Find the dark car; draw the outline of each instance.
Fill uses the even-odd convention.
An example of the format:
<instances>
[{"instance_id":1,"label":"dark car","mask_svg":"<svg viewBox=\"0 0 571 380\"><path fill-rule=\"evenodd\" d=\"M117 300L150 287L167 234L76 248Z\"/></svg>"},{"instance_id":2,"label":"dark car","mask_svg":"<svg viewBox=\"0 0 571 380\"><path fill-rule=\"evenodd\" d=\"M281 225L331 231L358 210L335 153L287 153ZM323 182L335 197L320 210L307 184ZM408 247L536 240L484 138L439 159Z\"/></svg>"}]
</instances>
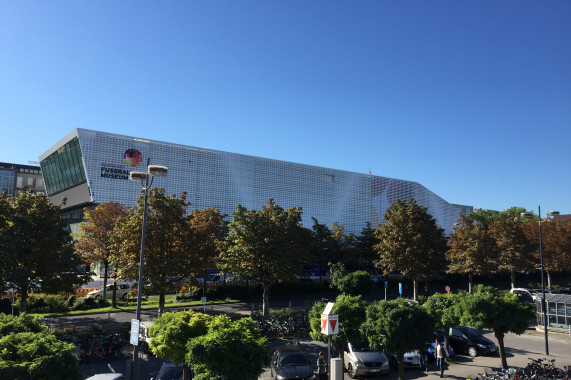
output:
<instances>
[{"instance_id":1,"label":"dark car","mask_svg":"<svg viewBox=\"0 0 571 380\"><path fill-rule=\"evenodd\" d=\"M281 380L292 379L314 379L314 374L310 363L305 356L299 345L286 345L278 348L273 355L270 367L272 377L275 377Z\"/></svg>"},{"instance_id":2,"label":"dark car","mask_svg":"<svg viewBox=\"0 0 571 380\"><path fill-rule=\"evenodd\" d=\"M463 353L473 357L480 355L495 355L497 352L497 348L495 344L477 331L469 327L461 326L457 326L450 329L450 344L453 348L456 354Z\"/></svg>"},{"instance_id":3,"label":"dark car","mask_svg":"<svg viewBox=\"0 0 571 380\"><path fill-rule=\"evenodd\" d=\"M181 364L177 365L169 361L163 363L156 378L151 378L151 380L182 380L183 376L183 365ZM193 377L192 371L190 371L188 379L192 379Z\"/></svg>"}]
</instances>

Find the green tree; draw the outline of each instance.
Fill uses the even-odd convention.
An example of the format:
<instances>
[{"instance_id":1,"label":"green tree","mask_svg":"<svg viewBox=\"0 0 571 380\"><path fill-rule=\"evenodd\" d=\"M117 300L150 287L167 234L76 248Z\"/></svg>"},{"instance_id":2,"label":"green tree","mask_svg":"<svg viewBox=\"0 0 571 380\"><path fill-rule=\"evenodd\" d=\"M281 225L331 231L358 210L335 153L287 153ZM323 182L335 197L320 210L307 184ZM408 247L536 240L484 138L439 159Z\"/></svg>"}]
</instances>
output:
<instances>
[{"instance_id":1,"label":"green tree","mask_svg":"<svg viewBox=\"0 0 571 380\"><path fill-rule=\"evenodd\" d=\"M513 333L519 335L523 334L529 325L529 321L534 318L534 305L521 302L516 295L506 291L502 291L490 286L477 285L474 294L466 294L460 297L460 301L456 306L457 312L460 316L461 323L479 329L492 329L499 345L500 356L502 368L507 369L507 363L505 351L504 338L507 333Z\"/></svg>"},{"instance_id":2,"label":"green tree","mask_svg":"<svg viewBox=\"0 0 571 380\"><path fill-rule=\"evenodd\" d=\"M207 270L217 266L218 257L222 251L223 247L222 243L228 234L228 224L224 219L226 215L220 214L218 209L212 208L208 208L203 210L198 210L194 209L187 217L189 227L190 231L187 250L193 253L193 261L194 272L203 276L203 296L206 296L206 288Z\"/></svg>"},{"instance_id":3,"label":"green tree","mask_svg":"<svg viewBox=\"0 0 571 380\"><path fill-rule=\"evenodd\" d=\"M404 366L403 359L405 353L415 350L423 350L427 342L431 341L434 329L434 321L428 313L422 306L416 305L409 305L402 298L390 301L382 301L372 304L367 308L366 315L366 321L363 326L363 330L369 341L371 349L388 352L396 354L398 364L398 380L404 380Z\"/></svg>"},{"instance_id":4,"label":"green tree","mask_svg":"<svg viewBox=\"0 0 571 380\"><path fill-rule=\"evenodd\" d=\"M153 352L153 354L164 359L172 359L175 364L183 363L183 380L187 380L189 375L189 368L186 359L186 346L189 341L200 336L206 335L208 331L208 326L212 319L210 316L192 311L191 310L172 313L168 312L163 314L154 321L148 333L152 338L149 344Z\"/></svg>"},{"instance_id":5,"label":"green tree","mask_svg":"<svg viewBox=\"0 0 571 380\"><path fill-rule=\"evenodd\" d=\"M473 275L490 275L497 267L496 259L498 255L498 250L496 242L484 224L476 221L462 214L449 239L449 249L445 255L449 263L449 273L467 274L469 283L468 292L472 294L473 288Z\"/></svg>"},{"instance_id":6,"label":"green tree","mask_svg":"<svg viewBox=\"0 0 571 380\"><path fill-rule=\"evenodd\" d=\"M264 371L264 367L269 363L268 351L270 347L266 338L262 337L254 321L250 318L243 318L232 322L227 315L221 315L214 318L210 324L207 334L187 341L187 363L191 363L193 370L197 375L194 379L241 380L249 380L257 377Z\"/></svg>"},{"instance_id":7,"label":"green tree","mask_svg":"<svg viewBox=\"0 0 571 380\"><path fill-rule=\"evenodd\" d=\"M64 222L60 213L60 207L53 205L45 195L32 193L29 189L21 190L17 197L9 198L5 193L0 196L0 259L0 265L3 269L5 280L14 283L21 293L21 311L25 312L27 308L27 299L29 291L39 291L47 293L54 293L62 291L72 292L74 286L86 283L88 276L77 272L76 268L80 266L82 262L79 256L74 253L69 234L64 230Z\"/></svg>"},{"instance_id":8,"label":"green tree","mask_svg":"<svg viewBox=\"0 0 571 380\"><path fill-rule=\"evenodd\" d=\"M121 218L127 216L127 210L125 206L116 202L104 202L95 207L93 210L85 209L84 214L84 220L80 225L79 233L72 236L77 240L74 247L80 254L87 263L94 264L102 261L104 267L103 299L107 299L107 281L108 275L109 259L114 252L113 247L112 233L116 222ZM114 286L112 301L112 306L116 308L116 289Z\"/></svg>"},{"instance_id":9,"label":"green tree","mask_svg":"<svg viewBox=\"0 0 571 380\"><path fill-rule=\"evenodd\" d=\"M367 270L371 273L374 268L374 262L378 259L378 255L374 247L379 242L375 236L376 230L370 222L366 222L366 226L362 229L361 234L356 237L355 251L358 256L359 261L367 263Z\"/></svg>"},{"instance_id":10,"label":"green tree","mask_svg":"<svg viewBox=\"0 0 571 380\"><path fill-rule=\"evenodd\" d=\"M269 312L268 303L271 285L279 281L295 279L296 275L301 273L311 239L309 231L301 226L301 208L292 208L285 210L276 205L271 198L261 210L248 210L239 204L234 213L229 227L228 246L227 250L221 254L220 260L224 268L244 279L258 279L263 287L263 314L266 318Z\"/></svg>"},{"instance_id":11,"label":"green tree","mask_svg":"<svg viewBox=\"0 0 571 380\"><path fill-rule=\"evenodd\" d=\"M493 221L490 225L490 232L492 237L496 240L499 254L497 262L499 269L509 270L511 275L511 287L515 288L515 274L519 271L527 271L532 270L535 266L535 261L532 255L533 247L527 238L518 217L513 219L498 219Z\"/></svg>"},{"instance_id":12,"label":"green tree","mask_svg":"<svg viewBox=\"0 0 571 380\"><path fill-rule=\"evenodd\" d=\"M54 335L50 334L37 317L31 317L25 314L18 317L0 314L0 372L3 378L9 379L54 380L63 378L72 380L84 378L75 353L75 348L73 344L61 342Z\"/></svg>"},{"instance_id":13,"label":"green tree","mask_svg":"<svg viewBox=\"0 0 571 380\"><path fill-rule=\"evenodd\" d=\"M361 327L366 318L366 314L367 302L363 300L361 296L342 295L336 298L331 314L338 315L338 334L331 336L332 341L338 344L341 357L343 360L343 352L348 342L359 342L363 337L361 331ZM309 311L308 316L311 330L310 335L313 340L323 342L328 342L328 336L321 333L321 316L326 306L324 302L316 302Z\"/></svg>"},{"instance_id":14,"label":"green tree","mask_svg":"<svg viewBox=\"0 0 571 380\"><path fill-rule=\"evenodd\" d=\"M354 296L359 295L367 295L372 291L373 282L368 272L362 271L358 271L347 273L342 262L334 263L330 263L331 283L331 287L337 288L342 294Z\"/></svg>"},{"instance_id":15,"label":"green tree","mask_svg":"<svg viewBox=\"0 0 571 380\"><path fill-rule=\"evenodd\" d=\"M547 287L551 289L551 273L563 271L571 272L571 222L564 222L547 219L542 224L542 240L545 271L547 275ZM528 239L531 242L536 265L539 268L540 257L539 246L539 230L538 223L530 223L523 226L524 231Z\"/></svg>"},{"instance_id":16,"label":"green tree","mask_svg":"<svg viewBox=\"0 0 571 380\"><path fill-rule=\"evenodd\" d=\"M418 292L418 281L439 277L446 267L445 255L447 244L443 229L436 225L435 221L427 212L427 208L419 205L412 198L407 202L399 199L389 207L384 216L385 223L377 229L376 236L379 241L375 248L381 258L377 264L386 273L397 271L406 277L412 279L414 286L414 300L417 300Z\"/></svg>"},{"instance_id":17,"label":"green tree","mask_svg":"<svg viewBox=\"0 0 571 380\"><path fill-rule=\"evenodd\" d=\"M450 293L444 294L436 293L429 297L423 305L435 322L435 328L438 329L442 328L444 332L445 342L447 349L449 346L449 330L460 323L460 318L455 307L459 301L459 295Z\"/></svg>"},{"instance_id":18,"label":"green tree","mask_svg":"<svg viewBox=\"0 0 571 380\"><path fill-rule=\"evenodd\" d=\"M159 315L164 311L165 295L172 289L173 285L192 272L192 258L186 250L189 231L185 215L189 204L186 200L186 193L182 193L178 199L175 195L166 196L163 188L154 188L149 191L148 198L148 207L146 223L146 231L144 265L144 278L150 282L151 290L159 294ZM116 267L117 277L125 279L138 279L142 223L144 202L144 193L138 197L136 204L125 217L119 219L113 232L114 249L119 253L112 256L112 264Z\"/></svg>"}]
</instances>

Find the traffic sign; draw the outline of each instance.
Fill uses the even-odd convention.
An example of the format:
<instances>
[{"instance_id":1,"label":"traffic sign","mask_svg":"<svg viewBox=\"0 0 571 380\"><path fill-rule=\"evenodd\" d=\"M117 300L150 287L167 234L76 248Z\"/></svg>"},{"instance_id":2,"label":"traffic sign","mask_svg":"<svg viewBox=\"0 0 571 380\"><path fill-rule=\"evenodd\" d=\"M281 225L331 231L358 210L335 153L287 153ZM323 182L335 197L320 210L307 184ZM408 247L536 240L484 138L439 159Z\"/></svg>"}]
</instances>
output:
<instances>
[{"instance_id":1,"label":"traffic sign","mask_svg":"<svg viewBox=\"0 0 571 380\"><path fill-rule=\"evenodd\" d=\"M337 335L338 333L338 315L322 314L321 317L321 333L327 335Z\"/></svg>"},{"instance_id":2,"label":"traffic sign","mask_svg":"<svg viewBox=\"0 0 571 380\"><path fill-rule=\"evenodd\" d=\"M139 320L135 319L132 319L131 322L130 341L131 345L138 345L139 339Z\"/></svg>"},{"instance_id":3,"label":"traffic sign","mask_svg":"<svg viewBox=\"0 0 571 380\"><path fill-rule=\"evenodd\" d=\"M402 283L399 283L399 295L402 295Z\"/></svg>"}]
</instances>

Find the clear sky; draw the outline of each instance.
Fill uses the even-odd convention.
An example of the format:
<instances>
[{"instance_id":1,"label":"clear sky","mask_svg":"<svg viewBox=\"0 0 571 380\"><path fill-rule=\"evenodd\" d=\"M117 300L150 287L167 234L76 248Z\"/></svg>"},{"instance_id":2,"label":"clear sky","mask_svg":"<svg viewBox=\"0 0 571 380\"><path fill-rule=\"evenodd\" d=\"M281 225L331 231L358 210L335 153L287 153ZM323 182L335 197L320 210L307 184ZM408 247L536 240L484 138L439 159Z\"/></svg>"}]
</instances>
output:
<instances>
[{"instance_id":1,"label":"clear sky","mask_svg":"<svg viewBox=\"0 0 571 380\"><path fill-rule=\"evenodd\" d=\"M0 0L0 161L26 164L37 157L77 127L244 154L384 176L419 182L446 200L479 208L502 210L514 206L571 213L571 0L500 0L394 0L274 0L167 0L91 0Z\"/></svg>"}]
</instances>

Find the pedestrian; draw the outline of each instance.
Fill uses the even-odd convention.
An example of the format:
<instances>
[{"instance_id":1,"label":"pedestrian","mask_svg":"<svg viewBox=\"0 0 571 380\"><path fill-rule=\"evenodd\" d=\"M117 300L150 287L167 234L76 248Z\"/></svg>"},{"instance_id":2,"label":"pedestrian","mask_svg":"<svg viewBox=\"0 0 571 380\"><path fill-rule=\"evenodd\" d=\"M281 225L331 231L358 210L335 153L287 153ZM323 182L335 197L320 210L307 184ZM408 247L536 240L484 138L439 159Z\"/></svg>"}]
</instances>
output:
<instances>
[{"instance_id":1,"label":"pedestrian","mask_svg":"<svg viewBox=\"0 0 571 380\"><path fill-rule=\"evenodd\" d=\"M445 366L445 361L448 357L448 353L444 345L442 344L437 340L436 341L435 355L437 362L437 366L440 371L440 376L442 379Z\"/></svg>"},{"instance_id":2,"label":"pedestrian","mask_svg":"<svg viewBox=\"0 0 571 380\"><path fill-rule=\"evenodd\" d=\"M321 351L317 360L317 367L318 371L317 372L318 376L318 380L327 380L328 376L327 375L327 366L328 366L327 362L325 358L325 352Z\"/></svg>"}]
</instances>

